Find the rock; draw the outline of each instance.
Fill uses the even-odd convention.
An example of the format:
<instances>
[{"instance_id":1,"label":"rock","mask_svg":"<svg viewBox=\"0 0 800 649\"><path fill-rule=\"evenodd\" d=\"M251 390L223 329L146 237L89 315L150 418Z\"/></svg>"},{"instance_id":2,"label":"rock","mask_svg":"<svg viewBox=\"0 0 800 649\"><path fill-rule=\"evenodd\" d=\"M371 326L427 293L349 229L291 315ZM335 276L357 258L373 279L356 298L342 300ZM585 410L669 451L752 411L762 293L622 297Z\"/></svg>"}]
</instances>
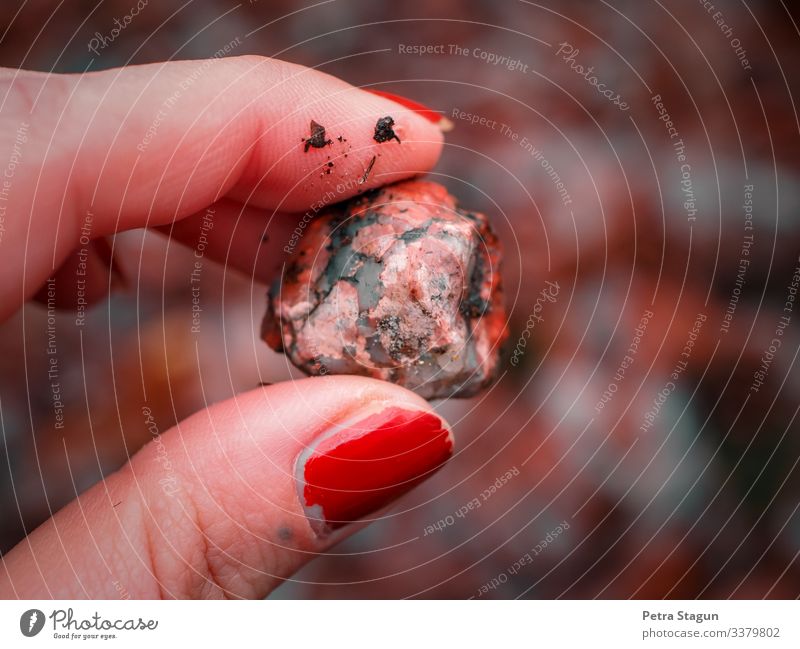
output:
<instances>
[{"instance_id":1,"label":"rock","mask_svg":"<svg viewBox=\"0 0 800 649\"><path fill-rule=\"evenodd\" d=\"M262 332L267 343L277 351L283 351L298 368L311 375L334 374L356 374L387 380L408 388L426 398L464 397L473 395L491 382L498 367L499 348L507 333L499 270L500 247L485 215L460 210L445 188L432 182L415 180L387 186L320 212L302 235L282 277L271 286Z\"/></svg>"}]
</instances>

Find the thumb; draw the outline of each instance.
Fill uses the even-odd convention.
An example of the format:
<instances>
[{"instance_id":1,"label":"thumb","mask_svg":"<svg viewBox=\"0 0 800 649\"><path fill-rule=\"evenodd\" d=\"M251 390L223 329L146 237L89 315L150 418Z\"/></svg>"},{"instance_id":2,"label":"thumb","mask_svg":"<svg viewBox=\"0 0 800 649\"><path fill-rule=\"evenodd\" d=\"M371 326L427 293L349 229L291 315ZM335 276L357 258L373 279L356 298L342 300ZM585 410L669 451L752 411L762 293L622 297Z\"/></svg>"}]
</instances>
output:
<instances>
[{"instance_id":1,"label":"thumb","mask_svg":"<svg viewBox=\"0 0 800 649\"><path fill-rule=\"evenodd\" d=\"M50 519L5 556L0 569L0 598L117 598L122 593L134 598L261 598L317 554L354 531L349 524L384 507L439 468L452 453L452 437L445 424L420 397L394 385L360 377L335 376L281 383L244 394L199 412L161 435L145 407L142 415L155 438L117 472L100 482Z\"/></svg>"}]
</instances>

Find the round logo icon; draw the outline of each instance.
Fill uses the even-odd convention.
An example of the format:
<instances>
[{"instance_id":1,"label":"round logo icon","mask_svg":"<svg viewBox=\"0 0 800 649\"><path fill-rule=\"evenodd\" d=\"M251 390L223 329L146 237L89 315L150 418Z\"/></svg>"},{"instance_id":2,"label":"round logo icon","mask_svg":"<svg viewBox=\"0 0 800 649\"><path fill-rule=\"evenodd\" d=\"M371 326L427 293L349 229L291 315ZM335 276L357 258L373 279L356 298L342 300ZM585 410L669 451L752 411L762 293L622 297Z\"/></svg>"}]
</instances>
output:
<instances>
[{"instance_id":1,"label":"round logo icon","mask_svg":"<svg viewBox=\"0 0 800 649\"><path fill-rule=\"evenodd\" d=\"M20 629L23 635L27 637L32 637L37 635L42 629L45 623L45 615L41 610L35 609L30 609L22 614L20 620Z\"/></svg>"}]
</instances>

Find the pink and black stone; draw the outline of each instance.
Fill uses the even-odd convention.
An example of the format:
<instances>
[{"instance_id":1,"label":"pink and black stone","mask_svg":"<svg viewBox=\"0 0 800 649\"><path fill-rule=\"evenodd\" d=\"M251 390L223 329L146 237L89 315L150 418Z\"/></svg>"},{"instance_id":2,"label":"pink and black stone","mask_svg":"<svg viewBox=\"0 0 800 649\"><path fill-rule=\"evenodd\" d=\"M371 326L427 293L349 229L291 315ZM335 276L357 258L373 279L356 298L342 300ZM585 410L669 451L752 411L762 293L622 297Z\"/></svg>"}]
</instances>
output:
<instances>
[{"instance_id":1,"label":"pink and black stone","mask_svg":"<svg viewBox=\"0 0 800 649\"><path fill-rule=\"evenodd\" d=\"M406 387L426 398L468 397L490 384L497 370L500 346L507 335L499 269L500 247L485 215L461 210L445 188L432 182L413 180L387 186L330 208L315 217L301 238L281 278L271 287L262 331L264 339L275 351L283 351L298 368L311 375L331 374L354 374L380 378Z\"/></svg>"}]
</instances>

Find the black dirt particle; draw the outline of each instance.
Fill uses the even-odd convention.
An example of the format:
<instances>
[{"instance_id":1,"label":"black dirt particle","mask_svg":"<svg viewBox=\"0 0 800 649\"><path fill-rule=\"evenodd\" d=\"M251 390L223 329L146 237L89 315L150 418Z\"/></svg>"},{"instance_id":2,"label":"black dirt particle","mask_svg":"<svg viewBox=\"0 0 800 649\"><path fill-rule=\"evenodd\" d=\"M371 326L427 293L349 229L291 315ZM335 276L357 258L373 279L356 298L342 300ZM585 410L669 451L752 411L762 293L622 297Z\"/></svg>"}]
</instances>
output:
<instances>
[{"instance_id":1,"label":"black dirt particle","mask_svg":"<svg viewBox=\"0 0 800 649\"><path fill-rule=\"evenodd\" d=\"M397 238L407 243L410 242L415 241L423 237L427 232L425 228L413 228L403 233Z\"/></svg>"},{"instance_id":2,"label":"black dirt particle","mask_svg":"<svg viewBox=\"0 0 800 649\"><path fill-rule=\"evenodd\" d=\"M367 179L369 174L373 167L376 161L376 156L373 156L366 169L361 179L359 180L359 184L365 183Z\"/></svg>"},{"instance_id":3,"label":"black dirt particle","mask_svg":"<svg viewBox=\"0 0 800 649\"><path fill-rule=\"evenodd\" d=\"M324 146L332 144L332 140L326 140L326 134L325 127L321 125L313 120L310 121L310 137L304 140L305 143L304 148L304 152L308 152L310 147L319 148L323 148Z\"/></svg>"},{"instance_id":4,"label":"black dirt particle","mask_svg":"<svg viewBox=\"0 0 800 649\"><path fill-rule=\"evenodd\" d=\"M382 143L394 139L399 143L401 142L399 138L396 134L393 129L395 122L391 116L387 116L378 119L375 127L373 139L378 143Z\"/></svg>"},{"instance_id":5,"label":"black dirt particle","mask_svg":"<svg viewBox=\"0 0 800 649\"><path fill-rule=\"evenodd\" d=\"M472 319L477 319L484 315L490 308L490 303L481 296L480 289L485 271L482 257L478 256L475 261L470 277L468 293L466 297L459 306L460 312L466 317Z\"/></svg>"}]
</instances>

